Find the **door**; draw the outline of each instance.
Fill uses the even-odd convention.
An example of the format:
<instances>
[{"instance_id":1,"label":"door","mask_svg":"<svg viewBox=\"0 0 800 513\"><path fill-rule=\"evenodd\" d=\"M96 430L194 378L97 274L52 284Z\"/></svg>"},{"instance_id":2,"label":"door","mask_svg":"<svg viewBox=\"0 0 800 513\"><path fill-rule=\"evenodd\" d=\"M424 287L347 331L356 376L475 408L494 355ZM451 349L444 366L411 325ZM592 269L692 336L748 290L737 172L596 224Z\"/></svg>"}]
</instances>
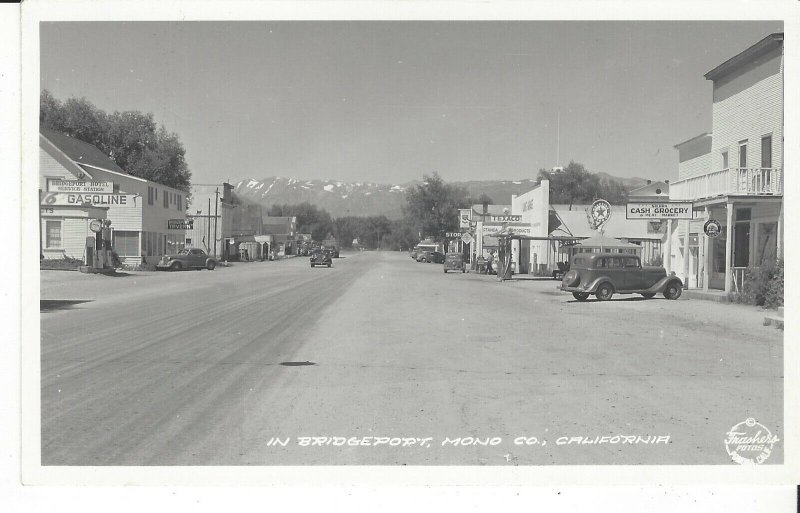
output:
<instances>
[{"instance_id":1,"label":"door","mask_svg":"<svg viewBox=\"0 0 800 513\"><path fill-rule=\"evenodd\" d=\"M726 230L724 226L719 236L711 239L708 271L709 283L709 288L720 290L724 290L725 286L726 240Z\"/></svg>"},{"instance_id":2,"label":"door","mask_svg":"<svg viewBox=\"0 0 800 513\"><path fill-rule=\"evenodd\" d=\"M623 270L622 275L624 290L639 290L644 287L643 280L643 273L639 258L635 257L625 257L622 259L623 263Z\"/></svg>"},{"instance_id":3,"label":"door","mask_svg":"<svg viewBox=\"0 0 800 513\"><path fill-rule=\"evenodd\" d=\"M749 222L737 222L734 231L734 244L733 267L746 267L749 265L750 235L750 223Z\"/></svg>"}]
</instances>

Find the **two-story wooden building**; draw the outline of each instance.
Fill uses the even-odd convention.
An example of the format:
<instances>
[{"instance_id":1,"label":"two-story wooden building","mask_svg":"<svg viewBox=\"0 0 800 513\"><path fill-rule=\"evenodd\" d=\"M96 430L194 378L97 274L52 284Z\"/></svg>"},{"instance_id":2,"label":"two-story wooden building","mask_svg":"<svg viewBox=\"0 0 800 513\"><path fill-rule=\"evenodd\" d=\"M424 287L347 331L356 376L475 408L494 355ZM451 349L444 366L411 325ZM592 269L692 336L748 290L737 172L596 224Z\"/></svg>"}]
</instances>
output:
<instances>
[{"instance_id":1,"label":"two-story wooden building","mask_svg":"<svg viewBox=\"0 0 800 513\"><path fill-rule=\"evenodd\" d=\"M138 265L144 260L152 263L164 254L177 252L184 247L186 192L128 174L106 155L93 145L56 131L41 129L40 134L40 174L42 254L45 258L82 257L87 235L92 235L87 224L94 218L103 217L111 221L112 244L124 265ZM85 183L93 184L94 190L87 191ZM63 192L71 188L76 192Z\"/></svg>"},{"instance_id":2,"label":"two-story wooden building","mask_svg":"<svg viewBox=\"0 0 800 513\"><path fill-rule=\"evenodd\" d=\"M700 219L696 221L682 221L673 238L673 246L689 252L690 258L682 258L685 275L693 262L692 249L696 245L697 288L733 291L741 287L745 269L783 256L783 33L770 35L706 73L705 78L713 83L712 131L676 145L679 155L679 179L671 184L670 197L676 201L692 201ZM721 234L715 238L704 235L702 227L709 220L717 220L722 227Z\"/></svg>"}]
</instances>

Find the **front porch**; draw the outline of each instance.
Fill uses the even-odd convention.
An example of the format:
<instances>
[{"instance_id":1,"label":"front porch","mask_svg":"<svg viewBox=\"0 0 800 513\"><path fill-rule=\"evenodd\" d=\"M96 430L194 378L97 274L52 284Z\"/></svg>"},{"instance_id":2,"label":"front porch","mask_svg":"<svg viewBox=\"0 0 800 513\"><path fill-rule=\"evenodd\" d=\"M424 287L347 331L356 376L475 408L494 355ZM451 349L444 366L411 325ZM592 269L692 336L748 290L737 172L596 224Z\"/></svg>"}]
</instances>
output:
<instances>
[{"instance_id":1,"label":"front porch","mask_svg":"<svg viewBox=\"0 0 800 513\"><path fill-rule=\"evenodd\" d=\"M683 220L671 236L678 249L680 267L672 269L683 279L685 286L705 291L718 291L725 295L734 292L741 292L747 269L783 258L783 196L724 195L718 197L694 200L694 210L702 214L693 221ZM717 237L707 236L703 231L704 224L711 219L718 221L723 228Z\"/></svg>"}]
</instances>

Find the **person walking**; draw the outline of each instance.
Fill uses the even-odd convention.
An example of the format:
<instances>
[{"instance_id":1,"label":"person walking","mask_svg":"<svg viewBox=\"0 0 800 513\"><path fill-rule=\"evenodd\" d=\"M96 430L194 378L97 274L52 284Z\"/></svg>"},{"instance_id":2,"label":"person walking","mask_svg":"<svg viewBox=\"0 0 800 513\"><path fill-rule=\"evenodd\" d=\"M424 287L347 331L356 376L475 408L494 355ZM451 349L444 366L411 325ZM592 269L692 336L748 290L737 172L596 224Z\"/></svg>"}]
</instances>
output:
<instances>
[{"instance_id":1,"label":"person walking","mask_svg":"<svg viewBox=\"0 0 800 513\"><path fill-rule=\"evenodd\" d=\"M492 275L490 274L494 274L494 269L493 267L495 259L494 256L494 251L490 249L489 254L487 260L487 274Z\"/></svg>"}]
</instances>

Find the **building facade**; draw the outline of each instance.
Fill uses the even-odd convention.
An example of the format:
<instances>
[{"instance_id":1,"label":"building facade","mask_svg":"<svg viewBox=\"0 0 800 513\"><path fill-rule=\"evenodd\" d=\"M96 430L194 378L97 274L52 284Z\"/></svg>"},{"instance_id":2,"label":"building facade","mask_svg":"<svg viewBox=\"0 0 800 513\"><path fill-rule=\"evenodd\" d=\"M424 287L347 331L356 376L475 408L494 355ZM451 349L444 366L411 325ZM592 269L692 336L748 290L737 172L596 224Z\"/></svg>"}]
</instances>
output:
<instances>
[{"instance_id":1,"label":"building facade","mask_svg":"<svg viewBox=\"0 0 800 513\"><path fill-rule=\"evenodd\" d=\"M706 73L705 78L712 81L712 131L676 145L679 155L679 179L670 186L672 200L692 201L699 218L695 221L682 221L671 242L672 247L689 248L690 258L683 258L684 274L691 274L688 270L694 261L692 243L696 244L697 288L732 291L741 289L745 269L783 257L783 33L770 35ZM702 227L708 220L715 220L723 227L719 236L710 237L703 234Z\"/></svg>"},{"instance_id":2,"label":"building facade","mask_svg":"<svg viewBox=\"0 0 800 513\"><path fill-rule=\"evenodd\" d=\"M47 258L56 258L59 253L65 256L77 255L77 248L80 243L82 256L88 229L88 222L100 213L86 210L86 218L77 218L63 215L65 211L55 208L75 202L87 207L106 208L105 219L111 221L112 247L125 265L138 265L144 262L153 263L163 254L176 252L184 247L186 192L144 179L129 175L98 149L92 145L58 132L42 129L40 133L40 189L42 196L42 253ZM96 183L97 193L86 194L62 192L66 183L88 181ZM60 237L61 248L56 247L55 241Z\"/></svg>"}]
</instances>

